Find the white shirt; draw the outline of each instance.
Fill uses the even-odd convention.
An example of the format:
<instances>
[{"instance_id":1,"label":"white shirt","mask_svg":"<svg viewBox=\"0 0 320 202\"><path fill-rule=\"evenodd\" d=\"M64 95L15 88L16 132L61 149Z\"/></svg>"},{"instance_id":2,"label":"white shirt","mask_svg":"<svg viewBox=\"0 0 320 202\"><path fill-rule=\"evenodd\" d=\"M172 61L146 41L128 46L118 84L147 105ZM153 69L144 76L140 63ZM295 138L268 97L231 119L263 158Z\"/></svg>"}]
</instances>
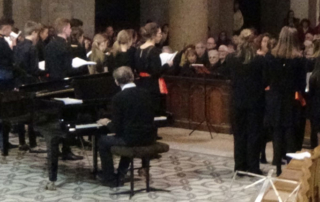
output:
<instances>
[{"instance_id":1,"label":"white shirt","mask_svg":"<svg viewBox=\"0 0 320 202\"><path fill-rule=\"evenodd\" d=\"M132 88L137 86L136 85L135 83L127 83L129 84L124 84L126 85L122 86L122 91L128 88Z\"/></svg>"}]
</instances>

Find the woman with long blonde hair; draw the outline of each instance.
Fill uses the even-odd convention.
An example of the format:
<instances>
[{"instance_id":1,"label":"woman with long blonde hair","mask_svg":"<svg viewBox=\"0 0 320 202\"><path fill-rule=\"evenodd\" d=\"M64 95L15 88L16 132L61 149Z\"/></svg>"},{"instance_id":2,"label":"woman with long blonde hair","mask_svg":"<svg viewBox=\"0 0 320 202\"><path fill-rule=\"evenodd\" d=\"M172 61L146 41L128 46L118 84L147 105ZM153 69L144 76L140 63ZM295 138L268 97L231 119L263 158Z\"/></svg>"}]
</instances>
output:
<instances>
[{"instance_id":1,"label":"woman with long blonde hair","mask_svg":"<svg viewBox=\"0 0 320 202\"><path fill-rule=\"evenodd\" d=\"M266 61L264 57L256 54L256 48L252 31L249 29L244 29L239 36L240 42L237 50L234 54L229 54L226 60L226 68L230 70L231 76L232 98L231 102L233 135L234 135L234 147L235 171L247 171L258 174L262 174L260 169L259 160L262 126L263 126L264 96L266 84L264 74L266 70Z\"/></svg>"},{"instance_id":2,"label":"woman with long blonde hair","mask_svg":"<svg viewBox=\"0 0 320 202\"><path fill-rule=\"evenodd\" d=\"M122 66L128 66L132 68L133 64L133 57L134 56L130 55L129 50L132 44L132 39L131 37L126 30L123 30L118 33L117 38L112 48L112 71Z\"/></svg>"},{"instance_id":3,"label":"woman with long blonde hair","mask_svg":"<svg viewBox=\"0 0 320 202\"><path fill-rule=\"evenodd\" d=\"M300 52L297 29L286 26L282 28L277 45L275 47L271 52L271 54L266 56L270 64L269 70L270 82L270 94L271 102L270 107L272 120L271 123L274 132L273 136L274 156L274 163L277 167L277 175L281 174L282 153L289 153L296 152L302 145L299 146L299 138L294 130L294 119L295 101L296 97L300 97L301 93L305 91L306 81L306 74L305 70L306 60Z\"/></svg>"},{"instance_id":4,"label":"woman with long blonde hair","mask_svg":"<svg viewBox=\"0 0 320 202\"><path fill-rule=\"evenodd\" d=\"M97 65L90 65L89 68L89 72L90 74L94 74L106 72L108 71L108 61L107 57L106 52L108 45L108 38L106 35L100 34L96 34L93 39L92 48L92 50L91 54L87 57L91 60L89 61L93 61L97 63Z\"/></svg>"}]
</instances>

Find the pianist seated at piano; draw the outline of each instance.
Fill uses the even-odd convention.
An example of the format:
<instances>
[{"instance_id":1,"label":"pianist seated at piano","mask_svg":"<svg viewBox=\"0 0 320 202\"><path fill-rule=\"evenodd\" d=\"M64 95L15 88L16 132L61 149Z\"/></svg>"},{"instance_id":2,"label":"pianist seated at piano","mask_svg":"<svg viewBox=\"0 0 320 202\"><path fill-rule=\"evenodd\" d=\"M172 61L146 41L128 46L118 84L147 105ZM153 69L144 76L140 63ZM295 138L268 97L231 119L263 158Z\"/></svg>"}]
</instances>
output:
<instances>
[{"instance_id":1,"label":"pianist seated at piano","mask_svg":"<svg viewBox=\"0 0 320 202\"><path fill-rule=\"evenodd\" d=\"M99 151L101 159L102 169L102 173L98 175L98 178L104 185L112 187L116 186L116 184L118 178L121 185L130 163L130 159L122 157L121 158L116 175L114 172L113 158L110 150L112 146L140 146L153 144L156 140L156 129L154 125L154 119L155 115L154 111L154 107L149 96L149 93L143 89L137 88L133 82L134 80L134 76L130 67L123 66L115 70L113 74L116 84L121 87L122 91L115 95L112 101L112 121L108 119L100 119L96 123L106 126L115 133L115 136L111 136L103 135L99 141Z\"/></svg>"}]
</instances>

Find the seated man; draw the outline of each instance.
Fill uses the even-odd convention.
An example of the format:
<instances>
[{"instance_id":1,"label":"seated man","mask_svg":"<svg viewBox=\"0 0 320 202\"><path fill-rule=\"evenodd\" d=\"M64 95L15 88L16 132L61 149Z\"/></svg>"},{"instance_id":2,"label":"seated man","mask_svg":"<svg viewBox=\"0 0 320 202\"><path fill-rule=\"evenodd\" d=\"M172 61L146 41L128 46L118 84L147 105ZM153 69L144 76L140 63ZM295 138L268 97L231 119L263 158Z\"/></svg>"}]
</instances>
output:
<instances>
[{"instance_id":1,"label":"seated man","mask_svg":"<svg viewBox=\"0 0 320 202\"><path fill-rule=\"evenodd\" d=\"M105 185L113 187L116 186L117 178L123 179L126 173L130 163L130 159L122 157L119 164L117 175L114 174L114 170L112 154L110 150L112 146L140 146L153 144L156 140L156 132L154 124L154 109L150 98L148 92L142 89L136 88L136 86L133 82L134 80L134 76L131 69L123 66L115 70L113 74L116 84L121 87L122 91L115 95L112 102L112 122L108 119L100 119L97 123L107 126L111 131L115 132L116 136L102 136L99 141L99 151L101 159L102 169L102 176L98 176Z\"/></svg>"}]
</instances>

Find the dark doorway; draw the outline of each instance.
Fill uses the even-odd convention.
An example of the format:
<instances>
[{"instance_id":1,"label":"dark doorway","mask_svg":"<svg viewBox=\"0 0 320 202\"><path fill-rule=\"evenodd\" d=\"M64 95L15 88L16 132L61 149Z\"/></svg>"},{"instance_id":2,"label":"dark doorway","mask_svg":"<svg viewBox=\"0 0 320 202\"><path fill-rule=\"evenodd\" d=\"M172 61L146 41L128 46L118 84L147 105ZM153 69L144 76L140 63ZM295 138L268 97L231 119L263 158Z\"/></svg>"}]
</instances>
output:
<instances>
[{"instance_id":1,"label":"dark doorway","mask_svg":"<svg viewBox=\"0 0 320 202\"><path fill-rule=\"evenodd\" d=\"M256 28L259 33L261 29L260 19L261 13L261 9L260 0L238 0L240 7L240 9L243 15L244 19L244 28Z\"/></svg>"},{"instance_id":2,"label":"dark doorway","mask_svg":"<svg viewBox=\"0 0 320 202\"><path fill-rule=\"evenodd\" d=\"M96 32L103 32L108 25L112 25L116 31L117 30L132 28L136 29L139 28L140 22L140 0L96 0L96 11L95 24Z\"/></svg>"}]
</instances>

